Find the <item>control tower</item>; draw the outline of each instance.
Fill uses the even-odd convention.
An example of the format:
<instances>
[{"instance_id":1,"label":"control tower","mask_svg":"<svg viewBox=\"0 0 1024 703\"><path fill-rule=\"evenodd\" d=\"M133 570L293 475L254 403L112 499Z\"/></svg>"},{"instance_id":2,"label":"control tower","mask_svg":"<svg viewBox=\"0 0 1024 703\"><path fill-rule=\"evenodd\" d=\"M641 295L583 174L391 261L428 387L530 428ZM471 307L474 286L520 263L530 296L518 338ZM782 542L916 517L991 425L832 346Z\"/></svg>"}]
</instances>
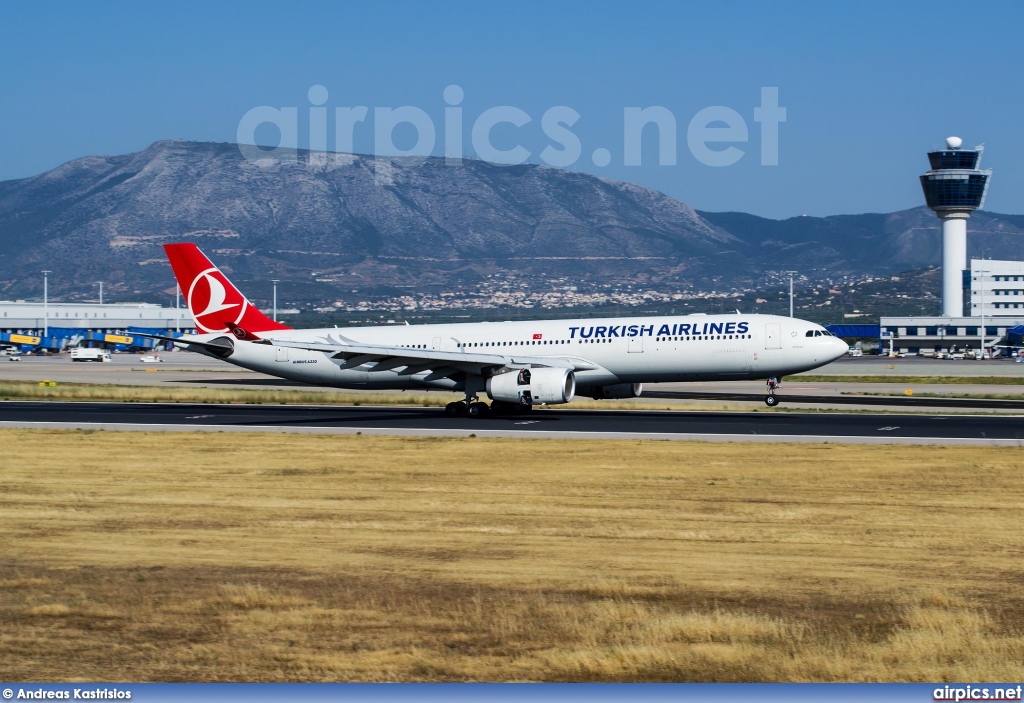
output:
<instances>
[{"instance_id":1,"label":"control tower","mask_svg":"<svg viewBox=\"0 0 1024 703\"><path fill-rule=\"evenodd\" d=\"M973 150L961 150L962 140L958 137L948 137L946 141L946 150L928 152L931 170L920 177L927 205L942 220L943 242L943 260L942 315L946 317L963 317L963 273L967 266L966 223L972 211L982 207L992 170L982 171L978 168L984 147L980 145Z\"/></svg>"}]
</instances>

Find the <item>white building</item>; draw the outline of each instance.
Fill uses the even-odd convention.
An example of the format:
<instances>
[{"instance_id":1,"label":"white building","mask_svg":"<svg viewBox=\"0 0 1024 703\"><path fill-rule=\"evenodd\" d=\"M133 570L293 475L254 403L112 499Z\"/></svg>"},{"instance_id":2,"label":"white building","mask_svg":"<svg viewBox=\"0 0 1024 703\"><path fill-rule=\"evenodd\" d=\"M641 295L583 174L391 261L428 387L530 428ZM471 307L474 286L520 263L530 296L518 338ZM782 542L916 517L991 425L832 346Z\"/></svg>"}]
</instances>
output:
<instances>
[{"instance_id":1,"label":"white building","mask_svg":"<svg viewBox=\"0 0 1024 703\"><path fill-rule=\"evenodd\" d=\"M0 301L0 330L17 331L41 331L44 327L106 330L136 327L186 331L195 327L187 308L168 308L152 304L129 304L49 303L45 307L42 302Z\"/></svg>"},{"instance_id":2,"label":"white building","mask_svg":"<svg viewBox=\"0 0 1024 703\"><path fill-rule=\"evenodd\" d=\"M970 293L970 316L1002 317L1024 317L1024 262L981 259L973 259L970 263L969 281Z\"/></svg>"},{"instance_id":3,"label":"white building","mask_svg":"<svg viewBox=\"0 0 1024 703\"><path fill-rule=\"evenodd\" d=\"M964 272L964 288L969 287L969 316L939 317L884 317L880 320L881 344L887 349L891 338L893 351L905 353L971 351L981 349L983 337L987 349L1007 338L1007 329L1024 324L1024 262L974 259L970 263L970 269Z\"/></svg>"}]
</instances>

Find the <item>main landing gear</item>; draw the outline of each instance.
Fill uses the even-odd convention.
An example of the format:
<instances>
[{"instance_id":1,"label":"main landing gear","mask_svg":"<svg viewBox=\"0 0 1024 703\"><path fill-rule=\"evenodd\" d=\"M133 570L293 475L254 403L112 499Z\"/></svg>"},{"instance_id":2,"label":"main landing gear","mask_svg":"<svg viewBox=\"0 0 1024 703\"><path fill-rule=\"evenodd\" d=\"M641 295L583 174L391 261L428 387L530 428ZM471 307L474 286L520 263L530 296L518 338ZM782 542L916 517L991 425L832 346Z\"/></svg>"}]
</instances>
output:
<instances>
[{"instance_id":1,"label":"main landing gear","mask_svg":"<svg viewBox=\"0 0 1024 703\"><path fill-rule=\"evenodd\" d=\"M779 378L773 377L767 379L767 394L764 401L768 407L774 407L779 404L779 399L775 394L776 389L780 386Z\"/></svg>"},{"instance_id":2,"label":"main landing gear","mask_svg":"<svg viewBox=\"0 0 1024 703\"><path fill-rule=\"evenodd\" d=\"M480 401L475 395L463 401L458 401L447 404L445 408L445 414L449 417L468 417L476 419L492 416L500 416L524 414L532 411L532 406L497 400L492 401L490 405Z\"/></svg>"},{"instance_id":3,"label":"main landing gear","mask_svg":"<svg viewBox=\"0 0 1024 703\"><path fill-rule=\"evenodd\" d=\"M449 417L468 417L476 419L485 417L491 414L492 410L485 402L480 402L476 396L472 396L463 401L458 401L447 404L445 408L445 414Z\"/></svg>"},{"instance_id":4,"label":"main landing gear","mask_svg":"<svg viewBox=\"0 0 1024 703\"><path fill-rule=\"evenodd\" d=\"M459 417L468 415L468 408L467 403L461 401L457 401L446 404L445 413L447 417Z\"/></svg>"}]
</instances>

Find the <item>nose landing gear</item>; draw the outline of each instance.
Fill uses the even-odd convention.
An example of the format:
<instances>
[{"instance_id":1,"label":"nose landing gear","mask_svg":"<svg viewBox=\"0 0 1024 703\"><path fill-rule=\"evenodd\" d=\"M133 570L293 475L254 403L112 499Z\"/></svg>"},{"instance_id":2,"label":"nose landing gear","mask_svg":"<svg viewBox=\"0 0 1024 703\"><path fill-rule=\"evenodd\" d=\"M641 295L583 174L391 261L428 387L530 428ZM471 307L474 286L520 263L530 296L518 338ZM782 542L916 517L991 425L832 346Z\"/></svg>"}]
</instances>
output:
<instances>
[{"instance_id":1,"label":"nose landing gear","mask_svg":"<svg viewBox=\"0 0 1024 703\"><path fill-rule=\"evenodd\" d=\"M767 394L764 401L768 407L774 407L779 403L779 399L775 394L776 389L780 386L780 382L778 378L774 377L767 378Z\"/></svg>"}]
</instances>

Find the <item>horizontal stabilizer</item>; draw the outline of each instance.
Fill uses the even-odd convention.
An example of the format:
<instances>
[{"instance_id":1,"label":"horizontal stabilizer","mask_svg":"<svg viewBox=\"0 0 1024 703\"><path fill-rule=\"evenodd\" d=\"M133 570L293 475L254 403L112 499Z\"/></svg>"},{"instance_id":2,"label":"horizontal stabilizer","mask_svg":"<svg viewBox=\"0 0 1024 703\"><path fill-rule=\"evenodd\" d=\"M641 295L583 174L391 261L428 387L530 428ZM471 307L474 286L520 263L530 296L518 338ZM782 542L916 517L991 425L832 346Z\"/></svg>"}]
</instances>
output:
<instances>
[{"instance_id":1,"label":"horizontal stabilizer","mask_svg":"<svg viewBox=\"0 0 1024 703\"><path fill-rule=\"evenodd\" d=\"M133 336L143 337L162 341L171 342L175 344L188 347L195 346L203 349L220 358L226 358L232 354L234 350L234 344L233 340L226 336L222 336L206 341L202 341L188 338L163 336L136 332L132 332Z\"/></svg>"}]
</instances>

